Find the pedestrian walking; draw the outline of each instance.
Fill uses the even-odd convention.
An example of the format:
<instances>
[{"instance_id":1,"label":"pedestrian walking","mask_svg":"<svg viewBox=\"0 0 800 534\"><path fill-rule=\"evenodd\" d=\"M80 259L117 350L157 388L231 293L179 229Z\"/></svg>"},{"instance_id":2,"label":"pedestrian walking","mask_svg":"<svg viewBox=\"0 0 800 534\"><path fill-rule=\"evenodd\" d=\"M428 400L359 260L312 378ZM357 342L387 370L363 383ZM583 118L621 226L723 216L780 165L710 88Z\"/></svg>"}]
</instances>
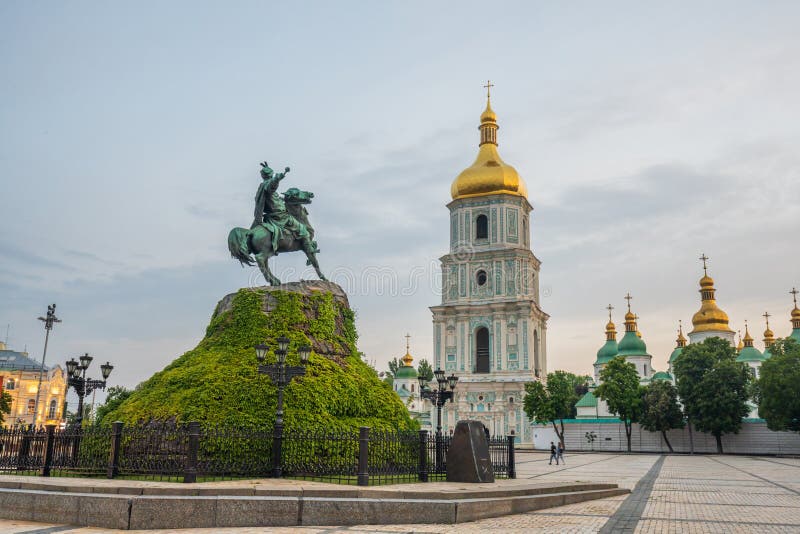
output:
<instances>
[{"instance_id":1,"label":"pedestrian walking","mask_svg":"<svg viewBox=\"0 0 800 534\"><path fill-rule=\"evenodd\" d=\"M556 463L558 466L558 462L557 449L554 443L551 440L551 444L550 448L551 454L550 458L549 465L552 465L553 460L555 459Z\"/></svg>"},{"instance_id":2,"label":"pedestrian walking","mask_svg":"<svg viewBox=\"0 0 800 534\"><path fill-rule=\"evenodd\" d=\"M557 455L556 459L557 461L557 465L560 459L561 463L565 464L564 456L563 455L564 447L562 442L559 442L557 450Z\"/></svg>"}]
</instances>

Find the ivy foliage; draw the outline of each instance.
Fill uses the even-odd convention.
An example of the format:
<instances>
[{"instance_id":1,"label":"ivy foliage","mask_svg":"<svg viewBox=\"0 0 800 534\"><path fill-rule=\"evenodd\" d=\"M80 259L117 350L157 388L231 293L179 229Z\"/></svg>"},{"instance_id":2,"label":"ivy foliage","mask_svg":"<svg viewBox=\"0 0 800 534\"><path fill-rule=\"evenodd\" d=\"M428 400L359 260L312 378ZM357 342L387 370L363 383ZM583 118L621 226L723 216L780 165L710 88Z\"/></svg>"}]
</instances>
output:
<instances>
[{"instance_id":1,"label":"ivy foliage","mask_svg":"<svg viewBox=\"0 0 800 534\"><path fill-rule=\"evenodd\" d=\"M4 391L0 390L0 425L5 421L5 415L10 413L11 410L12 396L8 393Z\"/></svg>"},{"instance_id":2,"label":"ivy foliage","mask_svg":"<svg viewBox=\"0 0 800 534\"><path fill-rule=\"evenodd\" d=\"M284 423L287 430L349 431L361 426L368 426L375 430L417 430L419 424L411 418L399 398L359 356L356 347L355 315L346 304L335 299L329 291L315 291L310 294L257 288L239 290L227 306L218 307L207 328L205 337L196 348L185 353L140 385L116 407L105 414L100 424L106 425L117 420L129 423L152 420L198 421L204 426L271 427L274 423L277 400L277 389L268 377L258 373L254 345L265 342L270 348L266 363L275 363L276 338L285 335L291 339L286 365L300 365L297 348L306 344L313 346L305 376L295 378L284 390Z\"/></svg>"}]
</instances>

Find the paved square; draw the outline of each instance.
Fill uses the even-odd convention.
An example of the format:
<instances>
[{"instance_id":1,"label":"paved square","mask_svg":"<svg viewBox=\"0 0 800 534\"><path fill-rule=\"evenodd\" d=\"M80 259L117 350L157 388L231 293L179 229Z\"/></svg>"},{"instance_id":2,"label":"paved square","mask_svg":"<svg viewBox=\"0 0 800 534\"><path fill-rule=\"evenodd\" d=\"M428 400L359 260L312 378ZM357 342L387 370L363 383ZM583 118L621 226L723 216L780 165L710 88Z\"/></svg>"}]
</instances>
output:
<instances>
[{"instance_id":1,"label":"paved square","mask_svg":"<svg viewBox=\"0 0 800 534\"><path fill-rule=\"evenodd\" d=\"M323 527L200 529L145 531L138 532L180 532L188 534L225 533L245 534L259 532L323 534L346 533L391 533L548 532L557 533L630 532L634 533L755 532L761 533L800 532L800 459L732 456L668 456L637 454L629 455L600 453L568 455L566 465L548 465L546 454L519 452L518 457L518 479L549 481L612 482L633 490L630 495L592 501L539 511L455 525L369 525L346 527ZM0 520L0 532L39 534L61 532L86 534L113 532L109 530Z\"/></svg>"}]
</instances>

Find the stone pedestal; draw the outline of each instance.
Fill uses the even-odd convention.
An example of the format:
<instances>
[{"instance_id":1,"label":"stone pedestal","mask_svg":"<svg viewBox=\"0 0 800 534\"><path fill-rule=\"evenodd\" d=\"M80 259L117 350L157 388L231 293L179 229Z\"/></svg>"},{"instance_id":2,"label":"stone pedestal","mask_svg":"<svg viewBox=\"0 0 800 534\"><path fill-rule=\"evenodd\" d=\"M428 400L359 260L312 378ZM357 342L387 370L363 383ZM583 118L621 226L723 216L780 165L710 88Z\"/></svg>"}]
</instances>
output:
<instances>
[{"instance_id":1,"label":"stone pedestal","mask_svg":"<svg viewBox=\"0 0 800 534\"><path fill-rule=\"evenodd\" d=\"M459 421L456 426L447 453L446 461L447 469L447 482L456 482L479 483L485 482L494 483L494 476L484 424L478 421Z\"/></svg>"}]
</instances>

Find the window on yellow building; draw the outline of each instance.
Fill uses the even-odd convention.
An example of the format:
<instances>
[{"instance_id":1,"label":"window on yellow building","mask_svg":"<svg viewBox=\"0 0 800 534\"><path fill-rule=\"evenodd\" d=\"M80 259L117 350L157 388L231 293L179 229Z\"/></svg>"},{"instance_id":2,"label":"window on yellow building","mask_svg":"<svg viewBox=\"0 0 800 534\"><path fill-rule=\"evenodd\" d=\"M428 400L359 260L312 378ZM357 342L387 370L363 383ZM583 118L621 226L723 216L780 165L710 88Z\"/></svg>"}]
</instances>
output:
<instances>
[{"instance_id":1,"label":"window on yellow building","mask_svg":"<svg viewBox=\"0 0 800 534\"><path fill-rule=\"evenodd\" d=\"M10 390L14 390L16 385L15 382L16 381L12 378L9 378L6 383L5 389Z\"/></svg>"},{"instance_id":2,"label":"window on yellow building","mask_svg":"<svg viewBox=\"0 0 800 534\"><path fill-rule=\"evenodd\" d=\"M48 419L55 419L56 415L57 403L55 399L54 399L50 401L48 413Z\"/></svg>"},{"instance_id":3,"label":"window on yellow building","mask_svg":"<svg viewBox=\"0 0 800 534\"><path fill-rule=\"evenodd\" d=\"M31 399L28 401L27 408L27 415L34 415L35 407L35 400Z\"/></svg>"}]
</instances>

